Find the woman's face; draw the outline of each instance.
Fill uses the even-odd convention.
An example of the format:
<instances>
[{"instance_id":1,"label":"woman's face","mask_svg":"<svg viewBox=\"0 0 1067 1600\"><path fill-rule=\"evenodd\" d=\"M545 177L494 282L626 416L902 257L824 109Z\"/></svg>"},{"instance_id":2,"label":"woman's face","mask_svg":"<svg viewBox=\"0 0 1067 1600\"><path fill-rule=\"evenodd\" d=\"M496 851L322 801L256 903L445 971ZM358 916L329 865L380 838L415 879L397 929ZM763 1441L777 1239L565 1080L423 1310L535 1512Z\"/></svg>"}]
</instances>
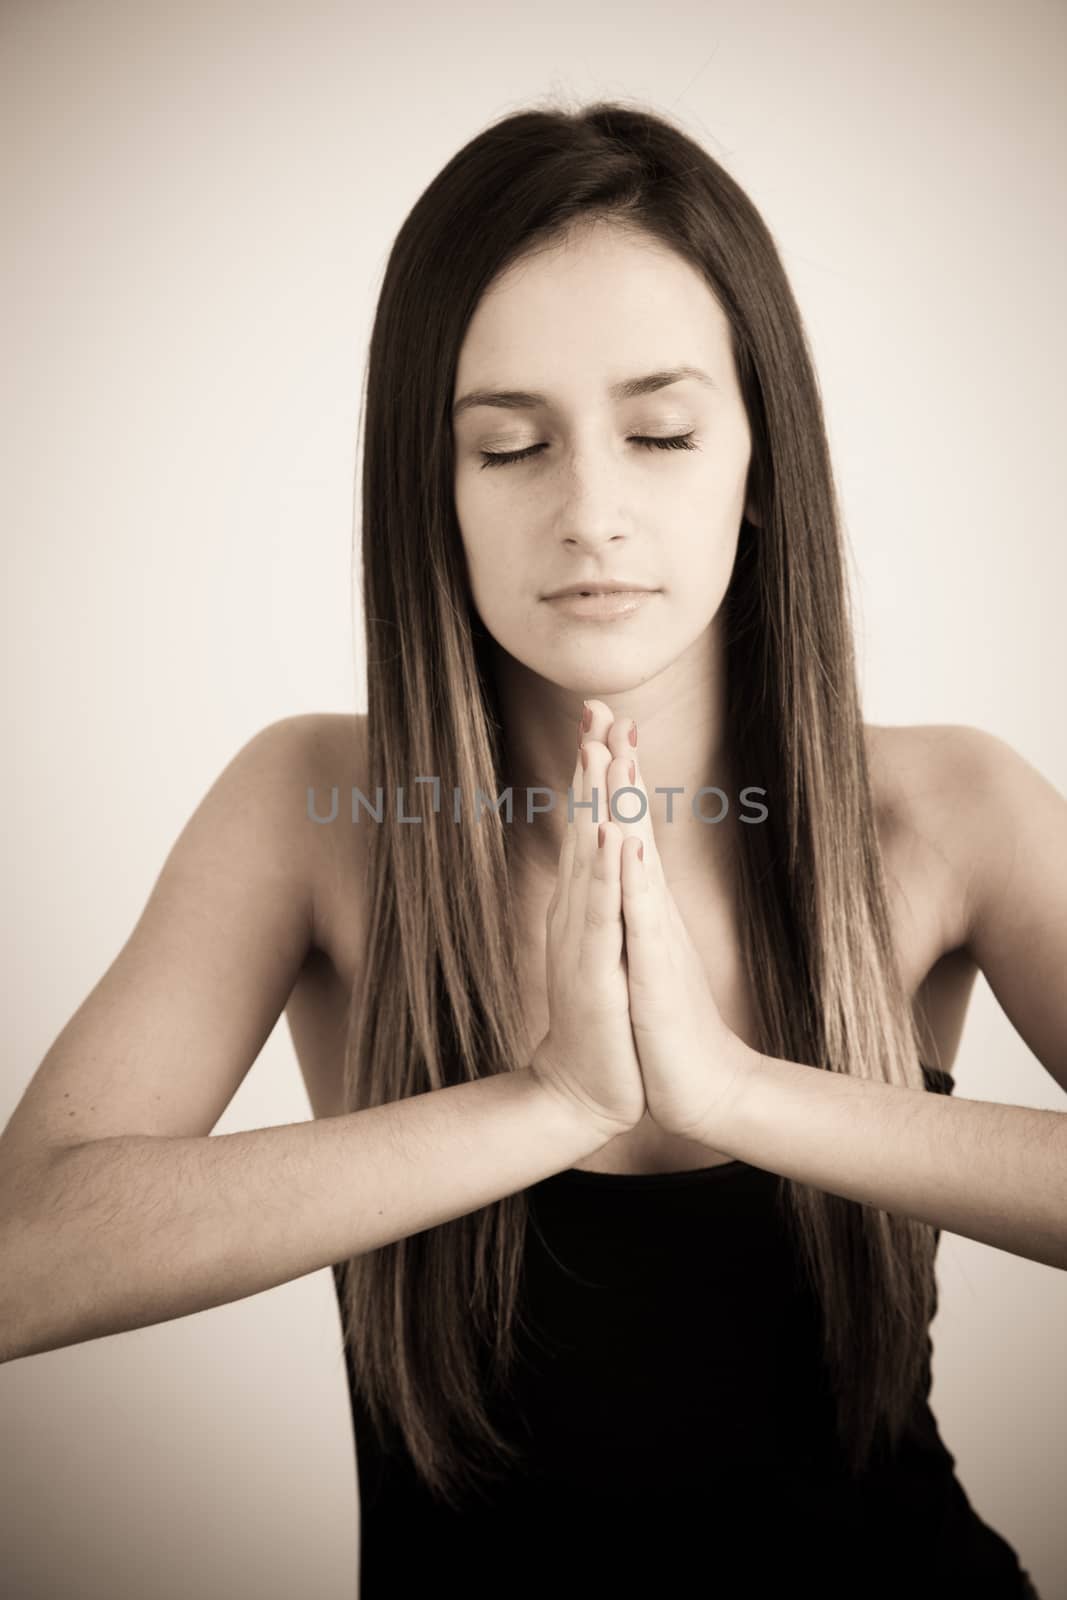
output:
<instances>
[{"instance_id":1,"label":"woman's face","mask_svg":"<svg viewBox=\"0 0 1067 1600\"><path fill-rule=\"evenodd\" d=\"M703 278L687 262L652 238L600 223L580 226L566 242L523 259L491 285L475 311L460 352L454 401L455 501L473 597L481 621L499 646L534 672L562 687L623 689L646 682L702 637L716 616L729 582L746 506L744 495L752 441L737 381L726 319ZM578 615L545 598L554 590L581 582L621 581L652 590L633 612L612 618ZM615 387L684 367L702 372L626 395ZM652 443L682 436L690 447Z\"/></svg>"}]
</instances>

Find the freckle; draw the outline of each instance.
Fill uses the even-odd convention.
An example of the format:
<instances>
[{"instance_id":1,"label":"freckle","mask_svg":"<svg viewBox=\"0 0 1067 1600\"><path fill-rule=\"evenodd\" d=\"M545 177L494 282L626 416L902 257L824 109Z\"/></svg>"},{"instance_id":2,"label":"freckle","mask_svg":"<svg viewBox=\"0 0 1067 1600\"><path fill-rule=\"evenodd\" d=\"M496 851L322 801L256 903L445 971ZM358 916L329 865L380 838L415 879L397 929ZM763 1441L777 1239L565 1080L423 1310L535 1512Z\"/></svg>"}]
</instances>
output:
<instances>
[{"instance_id":1,"label":"freckle","mask_svg":"<svg viewBox=\"0 0 1067 1600\"><path fill-rule=\"evenodd\" d=\"M71 1110L67 1113L69 1117L74 1117L76 1114L75 1110Z\"/></svg>"},{"instance_id":2,"label":"freckle","mask_svg":"<svg viewBox=\"0 0 1067 1600\"><path fill-rule=\"evenodd\" d=\"M69 1092L64 1093L64 1098L68 1098L70 1097Z\"/></svg>"}]
</instances>

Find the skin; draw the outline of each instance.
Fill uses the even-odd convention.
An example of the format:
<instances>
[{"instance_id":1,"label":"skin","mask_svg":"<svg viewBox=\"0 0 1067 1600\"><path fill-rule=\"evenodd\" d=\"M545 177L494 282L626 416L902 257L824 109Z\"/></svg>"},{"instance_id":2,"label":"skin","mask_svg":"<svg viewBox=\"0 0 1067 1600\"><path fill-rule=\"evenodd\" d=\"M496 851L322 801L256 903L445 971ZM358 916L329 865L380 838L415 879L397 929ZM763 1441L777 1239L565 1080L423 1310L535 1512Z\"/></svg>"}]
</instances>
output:
<instances>
[{"instance_id":1,"label":"skin","mask_svg":"<svg viewBox=\"0 0 1067 1600\"><path fill-rule=\"evenodd\" d=\"M610 723L639 725L643 777L663 873L672 884L725 885L729 877L730 831L741 801L731 774L723 712L724 658L719 614L734 564L743 513L758 523L756 506L745 498L752 440L731 351L728 322L705 281L686 261L650 237L600 222L580 224L564 241L522 259L491 286L476 309L459 354L454 399L482 391L524 390L543 395L547 403L525 410L478 404L455 416L455 502L475 607L493 642L517 800L527 786L545 785L564 797L573 772L577 724L584 700L596 698L606 709L596 734L606 743ZM544 906L552 894L568 812L561 798L552 812L516 827L516 883L532 909ZM572 618L545 602L547 592L578 580L622 577L660 590L635 616L609 623ZM689 378L641 397L613 400L607 390L618 381L684 365L703 369L711 384ZM716 784L730 796L731 814L714 827L691 818L688 800L705 784ZM692 432L697 449L657 449L633 442L636 436L665 438ZM518 463L485 467L483 452L521 450L536 444L543 448ZM681 787L670 825L657 785ZM709 795L704 810L715 816L720 802Z\"/></svg>"},{"instance_id":2,"label":"skin","mask_svg":"<svg viewBox=\"0 0 1067 1600\"><path fill-rule=\"evenodd\" d=\"M702 276L658 242L599 223L523 260L493 284L475 311L460 353L454 399L486 389L537 391L545 402L523 411L478 405L455 416L455 502L475 607L493 642L514 784L568 788L580 703L593 703L592 742L609 752L608 789L619 786L632 724L639 726L637 780L650 799L642 877L635 866L636 840L627 837L618 853L630 1013L650 1117L660 1131L834 1193L1056 1265L1065 1265L1063 1115L933 1095L768 1057L747 1046L741 1004L723 1018L685 925L695 927L704 953L730 954L730 824L707 827L681 807L670 827L658 786L680 786L688 795L713 782L738 799L747 775L730 771L720 619L744 515L758 527L757 507L745 501L752 446L724 314ZM974 967L982 971L1016 1027L1058 1082L1065 1084L1063 967L1067 851L1053 847L1067 836L1064 799L1011 748L976 729L898 730L879 758L896 886L905 903L900 955L923 926L912 911L939 894L921 952L928 963L967 954L945 980L954 990L955 1048ZM563 805L515 835L516 889L527 894L527 943L533 949L553 889L567 814ZM661 590L637 615L609 625L573 620L542 601L549 589L599 575L637 580ZM687 381L639 398L613 402L607 390L620 380L684 363L704 368L714 385ZM694 429L698 451L648 451L632 437ZM482 451L543 447L521 464L484 468ZM724 1008L744 992L728 973L716 983Z\"/></svg>"},{"instance_id":3,"label":"skin","mask_svg":"<svg viewBox=\"0 0 1067 1600\"><path fill-rule=\"evenodd\" d=\"M684 260L649 236L597 221L522 259L496 281L476 309L460 352L454 396L455 502L474 605L495 646L494 663L509 737L510 779L521 798L514 862L517 899L531 917L539 917L556 884L568 812L563 804L527 824L521 799L525 787L545 785L562 797L573 777L576 720L589 703L587 738L607 748L606 795L630 782L644 794L649 809L641 820L607 824L628 944L631 1018L640 1053L649 1114L664 1133L684 1137L722 1104L748 1049L723 1020L671 889L730 897L733 821L740 803L724 720L724 653L720 613L735 561L743 513L757 523L756 506L745 498L752 439L734 365L727 320L704 278ZM609 622L573 617L546 603L545 595L566 583L624 578L658 592L634 615ZM733 799L726 820L712 827L691 815L691 795L713 783ZM619 381L686 366L703 372L621 400L609 392ZM694 448L653 448L640 441L687 435ZM528 396L521 406L488 402L485 395L519 391ZM492 465L492 453L528 451L522 460ZM656 786L682 788L668 823L668 799ZM640 725L640 772L631 736ZM702 809L716 815L720 803L713 795Z\"/></svg>"}]
</instances>

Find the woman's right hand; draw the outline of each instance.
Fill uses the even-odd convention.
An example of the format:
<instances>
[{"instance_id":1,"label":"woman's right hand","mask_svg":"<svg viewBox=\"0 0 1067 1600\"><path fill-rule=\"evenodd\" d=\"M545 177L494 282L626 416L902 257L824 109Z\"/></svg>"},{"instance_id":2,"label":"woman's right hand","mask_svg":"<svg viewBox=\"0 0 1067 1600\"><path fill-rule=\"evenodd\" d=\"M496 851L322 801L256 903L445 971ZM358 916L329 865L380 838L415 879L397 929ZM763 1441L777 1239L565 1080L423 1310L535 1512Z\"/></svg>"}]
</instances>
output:
<instances>
[{"instance_id":1,"label":"woman's right hand","mask_svg":"<svg viewBox=\"0 0 1067 1600\"><path fill-rule=\"evenodd\" d=\"M561 851L557 881L546 919L546 968L549 1029L534 1054L530 1068L546 1087L564 1096L604 1132L605 1141L633 1128L646 1112L646 1098L630 1018L621 896L621 852L625 828L610 818L608 795L630 782L626 761L612 758L605 742L614 716L602 700L588 701L594 720L582 738L572 786L577 800L590 801L597 790L596 822L591 809L575 809L574 821L568 822ZM598 824L604 824L604 843L598 846ZM583 748L588 759L584 769L580 759Z\"/></svg>"}]
</instances>

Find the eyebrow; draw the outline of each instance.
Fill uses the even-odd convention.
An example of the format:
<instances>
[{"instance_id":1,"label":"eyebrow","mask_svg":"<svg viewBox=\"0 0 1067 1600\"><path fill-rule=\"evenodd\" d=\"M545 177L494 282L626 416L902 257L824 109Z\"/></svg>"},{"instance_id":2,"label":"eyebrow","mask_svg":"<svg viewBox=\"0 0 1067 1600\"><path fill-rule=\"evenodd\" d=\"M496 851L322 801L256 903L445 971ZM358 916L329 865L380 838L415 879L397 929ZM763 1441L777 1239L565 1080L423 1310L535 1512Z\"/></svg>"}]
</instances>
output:
<instances>
[{"instance_id":1,"label":"eyebrow","mask_svg":"<svg viewBox=\"0 0 1067 1600\"><path fill-rule=\"evenodd\" d=\"M683 365L638 377L626 379L609 387L608 394L614 400L629 399L653 392L688 378L695 379L711 387L717 387L707 372L693 366ZM459 399L453 407L453 418L474 407L484 406L515 410L535 409L551 404L546 396L528 391L484 391L471 391Z\"/></svg>"}]
</instances>

